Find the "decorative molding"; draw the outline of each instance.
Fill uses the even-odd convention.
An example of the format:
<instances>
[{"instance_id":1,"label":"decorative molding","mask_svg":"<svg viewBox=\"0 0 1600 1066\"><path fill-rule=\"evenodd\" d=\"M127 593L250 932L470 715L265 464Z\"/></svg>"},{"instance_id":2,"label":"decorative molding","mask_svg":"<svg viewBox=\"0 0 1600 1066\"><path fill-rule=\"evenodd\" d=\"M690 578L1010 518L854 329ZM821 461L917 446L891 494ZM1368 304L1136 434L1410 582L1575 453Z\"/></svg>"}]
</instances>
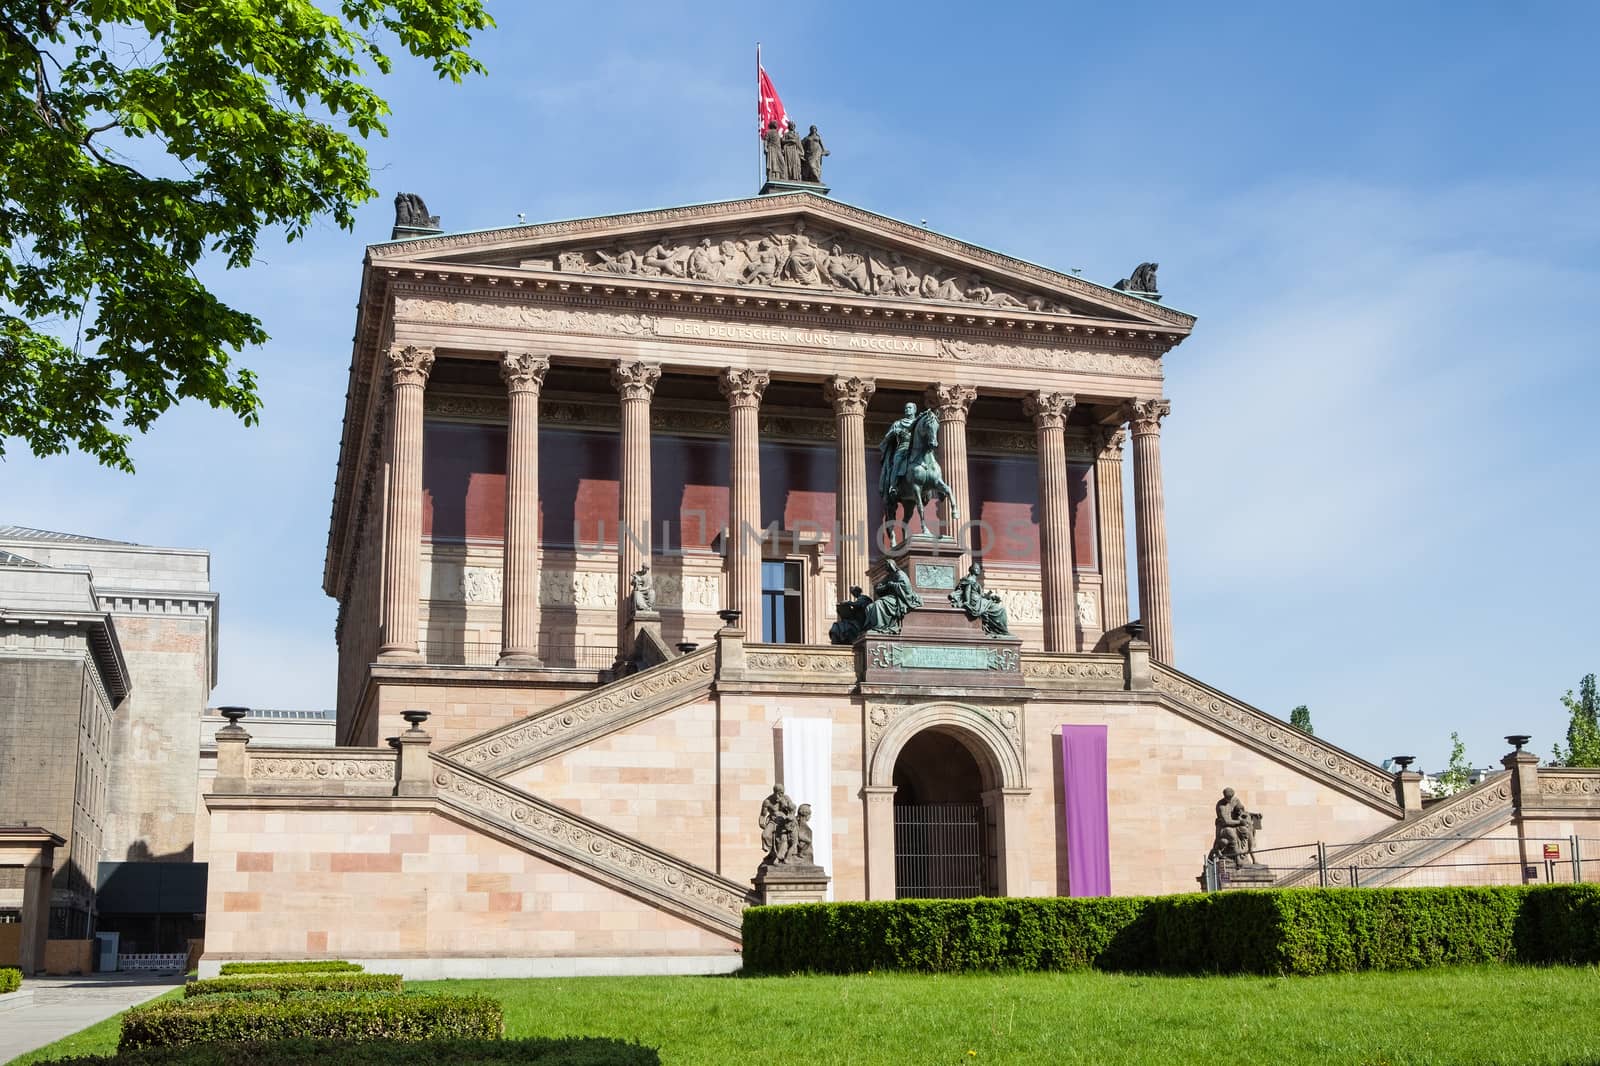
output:
<instances>
[{"instance_id":1,"label":"decorative molding","mask_svg":"<svg viewBox=\"0 0 1600 1066\"><path fill-rule=\"evenodd\" d=\"M1154 356L1127 354L1087 350L1066 350L1048 347L949 340L940 340L936 346L937 358L977 364L1046 369L1055 369L1115 376L1161 379L1162 373L1159 359Z\"/></svg>"},{"instance_id":2,"label":"decorative molding","mask_svg":"<svg viewBox=\"0 0 1600 1066\"><path fill-rule=\"evenodd\" d=\"M527 717L473 737L449 749L446 755L465 766L497 777L668 711L708 692L714 676L717 648L713 645L603 686Z\"/></svg>"},{"instance_id":3,"label":"decorative molding","mask_svg":"<svg viewBox=\"0 0 1600 1066\"><path fill-rule=\"evenodd\" d=\"M389 374L391 383L394 387L409 386L424 387L435 361L434 348L395 344L390 346L388 353Z\"/></svg>"},{"instance_id":4,"label":"decorative molding","mask_svg":"<svg viewBox=\"0 0 1600 1066\"><path fill-rule=\"evenodd\" d=\"M254 749L248 751L247 776L250 780L270 782L349 782L379 785L391 790L396 780L398 757L396 751L381 749L362 752L343 749L336 755Z\"/></svg>"},{"instance_id":5,"label":"decorative molding","mask_svg":"<svg viewBox=\"0 0 1600 1066\"><path fill-rule=\"evenodd\" d=\"M1585 768L1557 767L1541 767L1536 771L1542 800L1560 806L1580 806L1600 804L1600 770Z\"/></svg>"},{"instance_id":6,"label":"decorative molding","mask_svg":"<svg viewBox=\"0 0 1600 1066\"><path fill-rule=\"evenodd\" d=\"M1085 653L1052 653L1028 652L1023 655L1022 672L1027 684L1046 690L1071 691L1082 689L1107 690L1123 690L1126 686L1126 663L1120 655Z\"/></svg>"},{"instance_id":7,"label":"decorative molding","mask_svg":"<svg viewBox=\"0 0 1600 1066\"><path fill-rule=\"evenodd\" d=\"M434 754L432 775L440 802L505 829L534 848L600 880L706 922L727 935L738 938L743 910L749 904L745 890L738 884L501 782L474 774L446 759Z\"/></svg>"},{"instance_id":8,"label":"decorative molding","mask_svg":"<svg viewBox=\"0 0 1600 1066\"><path fill-rule=\"evenodd\" d=\"M1152 685L1175 706L1203 721L1221 727L1257 749L1281 758L1342 787L1389 811L1399 809L1391 776L1375 766L1296 729L1282 721L1205 686L1161 664L1152 663Z\"/></svg>"},{"instance_id":9,"label":"decorative molding","mask_svg":"<svg viewBox=\"0 0 1600 1066\"><path fill-rule=\"evenodd\" d=\"M764 371L732 367L724 368L719 378L719 387L722 394L727 400L730 408L758 408L765 390L770 382L770 375Z\"/></svg>"},{"instance_id":10,"label":"decorative molding","mask_svg":"<svg viewBox=\"0 0 1600 1066\"><path fill-rule=\"evenodd\" d=\"M1019 651L1014 647L1001 647L977 645L957 645L901 644L885 641L874 645L869 663L873 668L882 670L903 669L941 669L1015 671L1019 670Z\"/></svg>"},{"instance_id":11,"label":"decorative molding","mask_svg":"<svg viewBox=\"0 0 1600 1066\"><path fill-rule=\"evenodd\" d=\"M1025 414L1032 419L1037 429L1064 428L1065 420L1070 414L1076 403L1075 396L1068 394L1042 390L1023 396L1023 409Z\"/></svg>"},{"instance_id":12,"label":"decorative molding","mask_svg":"<svg viewBox=\"0 0 1600 1066\"><path fill-rule=\"evenodd\" d=\"M531 392L536 395L542 390L544 379L550 364L548 358L538 356L528 352L505 352L501 360L501 375L509 393Z\"/></svg>"},{"instance_id":13,"label":"decorative molding","mask_svg":"<svg viewBox=\"0 0 1600 1066\"><path fill-rule=\"evenodd\" d=\"M751 675L774 675L773 679L817 683L853 683L857 675L853 648L840 648L817 646L796 646L782 650L762 650L760 645L747 645L745 654L746 666L745 680L768 680L769 678Z\"/></svg>"},{"instance_id":14,"label":"decorative molding","mask_svg":"<svg viewBox=\"0 0 1600 1066\"><path fill-rule=\"evenodd\" d=\"M955 729L974 739L987 754L997 785L1006 788L1026 788L1025 730L1022 704L991 706L945 701L914 703L868 701L865 710L867 786L892 785L894 763L905 743L917 734L931 728Z\"/></svg>"},{"instance_id":15,"label":"decorative molding","mask_svg":"<svg viewBox=\"0 0 1600 1066\"><path fill-rule=\"evenodd\" d=\"M823 382L824 400L830 404L836 416L852 415L863 416L867 405L876 389L876 381L855 376L840 375Z\"/></svg>"}]
</instances>

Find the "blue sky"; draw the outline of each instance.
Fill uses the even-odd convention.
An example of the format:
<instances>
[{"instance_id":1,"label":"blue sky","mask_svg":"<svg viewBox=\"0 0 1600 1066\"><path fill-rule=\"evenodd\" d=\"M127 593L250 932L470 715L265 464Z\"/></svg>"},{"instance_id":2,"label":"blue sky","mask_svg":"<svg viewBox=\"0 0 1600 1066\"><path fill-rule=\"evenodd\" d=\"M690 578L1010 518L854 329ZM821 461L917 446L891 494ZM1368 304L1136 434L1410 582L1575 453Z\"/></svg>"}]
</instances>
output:
<instances>
[{"instance_id":1,"label":"blue sky","mask_svg":"<svg viewBox=\"0 0 1600 1066\"><path fill-rule=\"evenodd\" d=\"M222 600L220 704L332 706L334 608L319 585L363 244L387 238L395 190L417 191L452 230L739 197L756 191L753 43L798 122L819 124L832 152L826 173L839 199L1106 283L1155 258L1169 302L1200 316L1194 335L1167 358L1172 414L1163 437L1178 666L1277 714L1307 702L1319 734L1374 760L1407 752L1440 769L1454 728L1479 766L1499 760L1504 733L1530 732L1542 754L1565 730L1559 695L1600 664L1594 477L1600 462L1593 328L1600 228L1593 49L1600 17L1589 5L1426 4L1238 5L1224 12L1181 4L895 5L502 4L479 50L491 75L453 88L411 64L380 85L395 110L390 137L369 146L382 198L362 211L355 234L324 224L297 245L271 245L248 273L210 275L223 294L261 316L274 340L244 359L261 374L263 425L249 430L193 404L171 413L132 450L140 473L127 478L78 457L32 460L12 441L0 473L0 520L148 543L208 547Z\"/></svg>"}]
</instances>

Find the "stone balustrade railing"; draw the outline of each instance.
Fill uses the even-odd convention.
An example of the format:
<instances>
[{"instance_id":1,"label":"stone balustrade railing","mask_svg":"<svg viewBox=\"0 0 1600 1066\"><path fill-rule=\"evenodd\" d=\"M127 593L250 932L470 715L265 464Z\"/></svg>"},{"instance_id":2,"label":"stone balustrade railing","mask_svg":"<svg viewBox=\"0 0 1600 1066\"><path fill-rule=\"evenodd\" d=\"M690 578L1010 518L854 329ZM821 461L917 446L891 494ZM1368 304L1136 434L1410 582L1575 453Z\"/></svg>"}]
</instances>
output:
<instances>
[{"instance_id":1,"label":"stone balustrade railing","mask_svg":"<svg viewBox=\"0 0 1600 1066\"><path fill-rule=\"evenodd\" d=\"M1351 867L1363 870L1362 885L1377 885L1407 872L1440 852L1459 846L1464 838L1481 835L1485 828L1509 816L1514 806L1511 773L1501 771L1472 788L1430 805L1420 816L1401 821L1366 840L1327 856L1327 883L1332 886L1349 886ZM1278 881L1280 888L1318 884L1319 876L1316 865ZM1386 874L1384 867L1396 868Z\"/></svg>"},{"instance_id":2,"label":"stone balustrade railing","mask_svg":"<svg viewBox=\"0 0 1600 1066\"><path fill-rule=\"evenodd\" d=\"M1539 789L1539 805L1553 807L1577 807L1600 808L1600 769L1580 767L1541 767L1536 770Z\"/></svg>"},{"instance_id":3,"label":"stone balustrade railing","mask_svg":"<svg viewBox=\"0 0 1600 1066\"><path fill-rule=\"evenodd\" d=\"M432 781L439 801L561 860L568 862L623 891L647 897L680 915L701 921L730 936L739 936L743 910L749 902L745 887L492 778L474 772L443 756L432 756Z\"/></svg>"},{"instance_id":4,"label":"stone balustrade railing","mask_svg":"<svg viewBox=\"0 0 1600 1066\"><path fill-rule=\"evenodd\" d=\"M716 675L718 646L712 645L623 678L458 744L445 753L451 760L467 768L497 777L643 720L701 692L709 692Z\"/></svg>"},{"instance_id":5,"label":"stone balustrade railing","mask_svg":"<svg viewBox=\"0 0 1600 1066\"><path fill-rule=\"evenodd\" d=\"M1154 690L1167 698L1168 705L1196 720L1230 734L1253 749L1305 771L1335 787L1386 811L1401 812L1393 776L1383 769L1208 686L1161 663L1151 663L1151 679Z\"/></svg>"},{"instance_id":6,"label":"stone balustrade railing","mask_svg":"<svg viewBox=\"0 0 1600 1066\"><path fill-rule=\"evenodd\" d=\"M318 794L355 795L392 795L396 787L399 757L397 750L389 748L260 749L247 747L245 782L249 793L276 793L313 792Z\"/></svg>"}]
</instances>

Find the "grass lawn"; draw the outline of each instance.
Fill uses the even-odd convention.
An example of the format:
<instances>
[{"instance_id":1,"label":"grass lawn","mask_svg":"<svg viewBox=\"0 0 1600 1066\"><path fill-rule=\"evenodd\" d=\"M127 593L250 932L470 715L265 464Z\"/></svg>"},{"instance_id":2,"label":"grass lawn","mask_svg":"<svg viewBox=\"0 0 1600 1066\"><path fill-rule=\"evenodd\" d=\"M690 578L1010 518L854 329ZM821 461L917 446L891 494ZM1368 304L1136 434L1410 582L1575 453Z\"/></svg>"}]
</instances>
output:
<instances>
[{"instance_id":1,"label":"grass lawn","mask_svg":"<svg viewBox=\"0 0 1600 1066\"><path fill-rule=\"evenodd\" d=\"M1303 978L1161 978L1089 973L942 977L900 974L771 978L613 978L459 981L408 984L414 990L482 991L504 1003L508 1036L590 1035L631 1038L659 1048L664 1066L734 1066L781 1063L922 1066L930 1064L1223 1063L1232 1066L1287 1063L1410 1064L1600 1064L1600 971L1595 968L1483 967ZM118 1024L114 1018L46 1049L47 1057L114 1050Z\"/></svg>"}]
</instances>

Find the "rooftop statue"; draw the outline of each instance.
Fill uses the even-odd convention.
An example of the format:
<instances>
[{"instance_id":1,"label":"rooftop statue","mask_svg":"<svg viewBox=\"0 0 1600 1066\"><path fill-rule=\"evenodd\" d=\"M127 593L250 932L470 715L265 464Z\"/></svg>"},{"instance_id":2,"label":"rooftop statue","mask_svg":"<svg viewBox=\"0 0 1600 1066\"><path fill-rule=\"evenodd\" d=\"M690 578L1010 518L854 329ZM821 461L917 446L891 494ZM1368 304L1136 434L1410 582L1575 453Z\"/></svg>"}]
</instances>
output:
<instances>
[{"instance_id":1,"label":"rooftop statue","mask_svg":"<svg viewBox=\"0 0 1600 1066\"><path fill-rule=\"evenodd\" d=\"M763 140L766 166L766 178L768 182L785 180L786 172L782 141L783 134L776 121L769 121Z\"/></svg>"},{"instance_id":2,"label":"rooftop statue","mask_svg":"<svg viewBox=\"0 0 1600 1066\"><path fill-rule=\"evenodd\" d=\"M784 163L784 175L786 181L801 181L803 146L794 122L790 120L781 136L781 144Z\"/></svg>"},{"instance_id":3,"label":"rooftop statue","mask_svg":"<svg viewBox=\"0 0 1600 1066\"><path fill-rule=\"evenodd\" d=\"M430 215L423 200L418 194L403 192L397 194L394 201L395 209L395 228L439 229L439 216Z\"/></svg>"},{"instance_id":4,"label":"rooftop statue","mask_svg":"<svg viewBox=\"0 0 1600 1066\"><path fill-rule=\"evenodd\" d=\"M1154 294L1159 292L1156 273L1160 264L1153 262L1143 262L1136 268L1129 277L1121 280L1112 287L1117 290L1143 294Z\"/></svg>"},{"instance_id":5,"label":"rooftop statue","mask_svg":"<svg viewBox=\"0 0 1600 1066\"><path fill-rule=\"evenodd\" d=\"M802 181L821 184L822 180L822 158L831 154L825 147L816 125L811 125L808 134L802 140L803 154L801 176Z\"/></svg>"},{"instance_id":6,"label":"rooftop statue","mask_svg":"<svg viewBox=\"0 0 1600 1066\"><path fill-rule=\"evenodd\" d=\"M981 562L974 561L966 575L947 596L951 605L964 611L968 618L980 621L987 635L998 637L1010 637L1007 609L997 594L988 591L982 587L983 571Z\"/></svg>"},{"instance_id":7,"label":"rooftop statue","mask_svg":"<svg viewBox=\"0 0 1600 1066\"><path fill-rule=\"evenodd\" d=\"M918 413L915 403L906 403L901 418L890 426L880 443L881 462L879 487L885 522L903 521L908 534L913 513L927 530L928 525L924 512L925 505L935 500L942 500L944 504L942 515L946 526L945 535L952 535L960 518L953 505L953 492L943 478L936 454L939 426L938 414L931 409Z\"/></svg>"}]
</instances>

